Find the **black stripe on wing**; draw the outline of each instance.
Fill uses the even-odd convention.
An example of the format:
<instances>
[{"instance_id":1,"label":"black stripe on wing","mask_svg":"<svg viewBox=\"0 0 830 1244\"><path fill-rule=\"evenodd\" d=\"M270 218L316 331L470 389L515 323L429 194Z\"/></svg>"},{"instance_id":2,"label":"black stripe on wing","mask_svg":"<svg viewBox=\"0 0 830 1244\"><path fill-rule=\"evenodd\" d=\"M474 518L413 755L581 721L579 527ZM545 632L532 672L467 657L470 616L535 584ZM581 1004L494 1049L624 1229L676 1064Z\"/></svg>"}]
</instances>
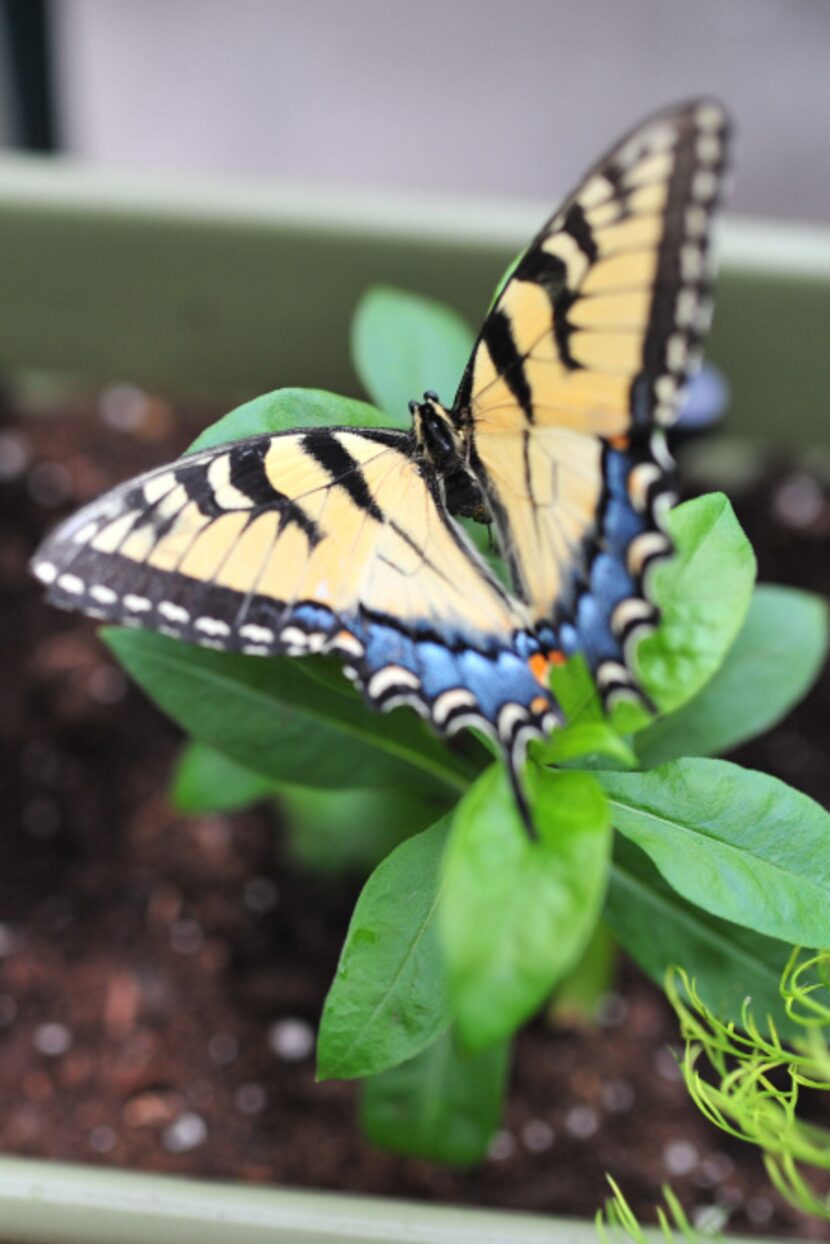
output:
<instances>
[{"instance_id":1,"label":"black stripe on wing","mask_svg":"<svg viewBox=\"0 0 830 1244\"><path fill-rule=\"evenodd\" d=\"M488 317L483 328L481 339L486 346L497 370L505 379L512 394L528 421L532 423L534 418L532 395L522 364L522 357L514 340L510 317L496 308Z\"/></svg>"},{"instance_id":2,"label":"black stripe on wing","mask_svg":"<svg viewBox=\"0 0 830 1244\"><path fill-rule=\"evenodd\" d=\"M674 421L684 385L699 364L701 348L711 321L713 273L709 256L712 215L721 202L728 155L729 126L726 116L716 105L703 105L685 119L686 133L677 148L674 174L669 184L665 232L660 246L649 323L644 345L642 373L632 382L632 408L636 421L668 425ZM709 118L709 124L701 130L699 120L701 113Z\"/></svg>"},{"instance_id":3,"label":"black stripe on wing","mask_svg":"<svg viewBox=\"0 0 830 1244\"><path fill-rule=\"evenodd\" d=\"M631 207L641 189L658 183L630 183L632 172L666 147L649 151L648 140L670 126L674 131L665 205L659 211L664 223L657 249L655 276L650 284L651 303L643 338L643 365L631 383L629 410L635 427L666 426L674 420L684 384L698 364L700 348L711 317L711 273L708 261L710 220L721 199L728 152L729 124L723 109L712 101L697 101L655 115L620 141L591 170L561 208L545 225L518 261L481 330L459 386L452 409L459 426L475 403L473 385L477 352L485 344L496 369L514 395L527 421L532 421L532 390L525 371L526 354L515 348L515 334L502 324L491 328L493 317L507 318L499 305L514 280L535 283L545 290L551 304L551 329L562 365L572 371L581 367L568 346L574 329L568 314L580 299L584 276L602 259L596 241L602 230L590 222L595 209L615 208L616 215L602 227L649 216L649 212ZM569 279L567 262L544 246L557 237L567 237L587 263L586 271L576 280ZM581 200L601 182L608 199L591 207ZM509 337L512 349L493 349Z\"/></svg>"},{"instance_id":4,"label":"black stripe on wing","mask_svg":"<svg viewBox=\"0 0 830 1244\"><path fill-rule=\"evenodd\" d=\"M338 438L333 436L321 436L315 432L309 432L303 439L303 447L308 455L316 461L329 475L332 485L343 488L356 506L378 522L385 522L385 516L371 494L359 462L353 457Z\"/></svg>"}]
</instances>

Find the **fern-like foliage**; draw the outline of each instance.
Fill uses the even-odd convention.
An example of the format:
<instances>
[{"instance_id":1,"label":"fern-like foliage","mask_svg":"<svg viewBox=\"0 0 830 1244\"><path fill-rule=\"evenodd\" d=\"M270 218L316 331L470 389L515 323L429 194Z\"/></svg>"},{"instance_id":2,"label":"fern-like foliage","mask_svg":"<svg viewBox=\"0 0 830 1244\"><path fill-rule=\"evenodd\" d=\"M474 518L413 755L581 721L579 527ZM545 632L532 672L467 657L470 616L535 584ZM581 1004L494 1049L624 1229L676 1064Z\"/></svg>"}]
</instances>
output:
<instances>
[{"instance_id":1,"label":"fern-like foliage","mask_svg":"<svg viewBox=\"0 0 830 1244\"><path fill-rule=\"evenodd\" d=\"M653 1231L646 1232L639 1222L617 1183L610 1175L606 1175L613 1194L595 1216L595 1226L600 1244L618 1244L626 1239L634 1244L654 1244ZM692 1227L678 1199L669 1185L662 1187L663 1204L655 1207L659 1228L667 1244L702 1244L703 1240L711 1241L714 1237L708 1233L705 1237Z\"/></svg>"},{"instance_id":2,"label":"fern-like foliage","mask_svg":"<svg viewBox=\"0 0 830 1244\"><path fill-rule=\"evenodd\" d=\"M816 1192L803 1168L830 1170L830 1130L805 1121L797 1112L802 1089L830 1092L830 951L806 952L794 949L781 980L781 993L787 1013L803 1033L785 1044L770 1021L763 1030L753 1017L749 998L745 1003L742 1026L722 1021L705 1006L687 974L678 968L669 973L665 989L678 1017L685 1048L681 1066L687 1089L702 1113L722 1131L760 1147L771 1182L790 1203L805 1212L830 1221L830 1197Z\"/></svg>"}]
</instances>

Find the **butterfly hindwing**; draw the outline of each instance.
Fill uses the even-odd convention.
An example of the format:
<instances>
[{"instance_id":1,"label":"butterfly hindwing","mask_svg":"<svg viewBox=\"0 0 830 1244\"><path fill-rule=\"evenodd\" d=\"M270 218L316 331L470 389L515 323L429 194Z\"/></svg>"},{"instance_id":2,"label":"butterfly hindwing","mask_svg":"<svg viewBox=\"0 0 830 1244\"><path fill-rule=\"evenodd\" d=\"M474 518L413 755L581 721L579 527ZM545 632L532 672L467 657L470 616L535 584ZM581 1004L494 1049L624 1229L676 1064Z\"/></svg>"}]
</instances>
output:
<instances>
[{"instance_id":1,"label":"butterfly hindwing","mask_svg":"<svg viewBox=\"0 0 830 1244\"><path fill-rule=\"evenodd\" d=\"M697 102L658 115L628 135L600 161L537 236L512 271L482 329L455 400L454 419L469 428L470 460L496 522L517 591L552 644L585 652L607 703L619 692L634 691L632 638L655 624L658 614L649 599L648 568L672 547L663 529L664 514L673 500L672 465L660 430L673 422L686 381L696 365L710 313L708 240L711 216L720 196L728 128L723 110L712 102Z\"/></svg>"},{"instance_id":2,"label":"butterfly hindwing","mask_svg":"<svg viewBox=\"0 0 830 1244\"><path fill-rule=\"evenodd\" d=\"M146 627L200 645L257 655L337 653L374 706L386 709L409 703L446 733L468 724L490 731L509 749L551 724L556 707L538 672L538 644L528 632L526 614L494 578L446 513L440 489L414 460L411 435L394 430L319 429L261 436L191 455L113 490L60 526L39 551L33 565L54 603L126 625Z\"/></svg>"}]
</instances>

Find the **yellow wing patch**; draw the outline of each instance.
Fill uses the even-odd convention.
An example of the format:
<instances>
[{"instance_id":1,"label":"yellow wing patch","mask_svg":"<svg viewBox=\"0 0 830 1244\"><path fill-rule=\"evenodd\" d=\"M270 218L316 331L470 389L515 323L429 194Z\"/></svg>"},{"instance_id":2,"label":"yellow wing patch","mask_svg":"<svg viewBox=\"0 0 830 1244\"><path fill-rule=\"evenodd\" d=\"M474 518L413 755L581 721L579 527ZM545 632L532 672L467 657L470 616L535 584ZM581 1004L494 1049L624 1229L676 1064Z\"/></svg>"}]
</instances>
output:
<instances>
[{"instance_id":1,"label":"yellow wing patch","mask_svg":"<svg viewBox=\"0 0 830 1244\"><path fill-rule=\"evenodd\" d=\"M238 593L241 619L247 601L256 594L280 603L287 613L299 602L309 602L348 616L362 609L398 618L405 623L433 623L440 631L509 634L528 623L523 608L507 596L470 544L442 510L413 457L405 434L318 429L308 432L259 438L191 457L133 483L87 508L55 536L65 547L52 552L68 572L81 552L131 564L132 597L159 599L192 612L199 587Z\"/></svg>"}]
</instances>

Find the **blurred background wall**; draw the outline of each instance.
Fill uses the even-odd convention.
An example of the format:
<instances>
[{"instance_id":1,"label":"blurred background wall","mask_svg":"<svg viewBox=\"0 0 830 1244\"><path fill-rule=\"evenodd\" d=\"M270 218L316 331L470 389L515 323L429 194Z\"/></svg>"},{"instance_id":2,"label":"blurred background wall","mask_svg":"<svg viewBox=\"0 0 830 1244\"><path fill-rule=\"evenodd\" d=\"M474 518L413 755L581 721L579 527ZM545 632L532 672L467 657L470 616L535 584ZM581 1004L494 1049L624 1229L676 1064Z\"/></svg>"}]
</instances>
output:
<instances>
[{"instance_id":1,"label":"blurred background wall","mask_svg":"<svg viewBox=\"0 0 830 1244\"><path fill-rule=\"evenodd\" d=\"M619 132L662 103L695 94L713 93L730 105L740 128L740 170L732 206L742 212L819 220L830 219L830 4L825 0L481 0L138 0L52 0L48 13L59 142L68 152L97 164L192 173L266 175L297 181L554 199Z\"/></svg>"}]
</instances>

